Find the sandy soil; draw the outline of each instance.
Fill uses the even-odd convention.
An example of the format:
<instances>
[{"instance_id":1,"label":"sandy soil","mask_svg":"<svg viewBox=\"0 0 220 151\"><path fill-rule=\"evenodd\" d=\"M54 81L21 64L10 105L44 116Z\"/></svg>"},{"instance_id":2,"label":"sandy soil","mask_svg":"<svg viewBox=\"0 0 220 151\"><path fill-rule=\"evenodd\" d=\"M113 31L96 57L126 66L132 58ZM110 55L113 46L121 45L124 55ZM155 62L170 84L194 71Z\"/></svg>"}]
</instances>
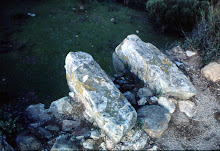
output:
<instances>
[{"instance_id":1,"label":"sandy soil","mask_svg":"<svg viewBox=\"0 0 220 151\"><path fill-rule=\"evenodd\" d=\"M172 61L179 61L184 63L184 67L182 67L183 72L188 75L191 81L195 87L197 91L197 95L190 101L194 101L196 105L196 115L192 118L188 118L185 114L178 111L178 108L173 114L168 128L159 139L156 140L156 144L160 149L177 150L220 150L220 122L218 118L216 113L220 111L220 82L216 83L213 83L207 80L201 75L200 70L202 66L201 60L199 56L195 56L188 58L181 54L182 56L176 54L174 55L170 56Z\"/></svg>"}]
</instances>

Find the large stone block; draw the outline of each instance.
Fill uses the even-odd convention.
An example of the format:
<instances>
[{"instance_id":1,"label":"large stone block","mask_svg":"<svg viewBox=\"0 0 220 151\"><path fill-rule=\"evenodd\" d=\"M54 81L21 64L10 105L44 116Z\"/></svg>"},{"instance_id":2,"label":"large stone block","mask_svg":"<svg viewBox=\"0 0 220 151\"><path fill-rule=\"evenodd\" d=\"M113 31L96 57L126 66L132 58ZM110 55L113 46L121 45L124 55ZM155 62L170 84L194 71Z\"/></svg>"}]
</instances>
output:
<instances>
[{"instance_id":1,"label":"large stone block","mask_svg":"<svg viewBox=\"0 0 220 151\"><path fill-rule=\"evenodd\" d=\"M162 52L152 44L143 42L138 36L134 35L130 35L118 46L113 54L113 64L115 69L118 74L126 72L125 68L139 77L138 78L148 84L151 89L155 90L160 91L164 94L166 94L177 97L183 99L188 99L195 95L196 91L194 87L188 78L177 68L175 64L170 61Z\"/></svg>"},{"instance_id":2,"label":"large stone block","mask_svg":"<svg viewBox=\"0 0 220 151\"><path fill-rule=\"evenodd\" d=\"M77 96L81 99L85 106L86 110L90 112L95 121L101 129L103 129L108 136L116 143L120 141L124 134L128 131L136 124L137 114L135 110L110 79L97 63L93 60L92 56L86 53L82 52L70 52L67 56L65 61L66 75L68 83L70 90L75 92Z\"/></svg>"}]
</instances>

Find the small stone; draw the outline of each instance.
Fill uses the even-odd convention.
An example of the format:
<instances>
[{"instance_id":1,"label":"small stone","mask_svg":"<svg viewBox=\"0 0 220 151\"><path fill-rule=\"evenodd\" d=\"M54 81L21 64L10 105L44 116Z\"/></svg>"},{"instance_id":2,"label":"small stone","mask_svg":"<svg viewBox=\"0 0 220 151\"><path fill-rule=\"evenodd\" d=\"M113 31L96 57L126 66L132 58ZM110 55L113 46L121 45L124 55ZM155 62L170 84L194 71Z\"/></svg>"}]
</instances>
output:
<instances>
[{"instance_id":1,"label":"small stone","mask_svg":"<svg viewBox=\"0 0 220 151\"><path fill-rule=\"evenodd\" d=\"M167 98L163 97L160 97L158 100L158 104L162 106L168 110L171 114L175 111L175 103L171 101L170 102Z\"/></svg>"},{"instance_id":2,"label":"small stone","mask_svg":"<svg viewBox=\"0 0 220 151\"><path fill-rule=\"evenodd\" d=\"M191 51L187 50L186 53L187 56L190 57L191 57L197 54L196 52Z\"/></svg>"},{"instance_id":3,"label":"small stone","mask_svg":"<svg viewBox=\"0 0 220 151\"><path fill-rule=\"evenodd\" d=\"M57 140L55 144L52 146L51 151L68 151L66 150L71 151L78 150L78 149L74 144L73 142L68 140L67 137L67 135L62 135L58 137L57 137L56 141Z\"/></svg>"},{"instance_id":4,"label":"small stone","mask_svg":"<svg viewBox=\"0 0 220 151\"><path fill-rule=\"evenodd\" d=\"M75 97L75 93L73 92L69 92L69 96L73 98Z\"/></svg>"},{"instance_id":5,"label":"small stone","mask_svg":"<svg viewBox=\"0 0 220 151\"><path fill-rule=\"evenodd\" d=\"M193 102L189 101L179 101L179 107L180 111L184 113L189 117L193 117L195 113L195 104Z\"/></svg>"},{"instance_id":6,"label":"small stone","mask_svg":"<svg viewBox=\"0 0 220 151\"><path fill-rule=\"evenodd\" d=\"M153 93L149 88L145 87L144 88L140 88L138 91L137 96L140 98L145 97L149 97L153 96Z\"/></svg>"},{"instance_id":7,"label":"small stone","mask_svg":"<svg viewBox=\"0 0 220 151\"><path fill-rule=\"evenodd\" d=\"M152 104L157 104L158 102L158 98L155 96L151 97L150 98L149 103Z\"/></svg>"},{"instance_id":8,"label":"small stone","mask_svg":"<svg viewBox=\"0 0 220 151\"><path fill-rule=\"evenodd\" d=\"M143 127L144 131L152 137L155 138L159 138L162 134L168 127L168 124L170 120L171 116L168 111L164 108L158 105L147 105L141 108L137 111L138 116L138 120L140 120L143 124L142 129Z\"/></svg>"},{"instance_id":9,"label":"small stone","mask_svg":"<svg viewBox=\"0 0 220 151\"><path fill-rule=\"evenodd\" d=\"M184 53L183 48L182 50L181 46L178 45L178 46L172 48L171 51L175 52L176 53Z\"/></svg>"},{"instance_id":10,"label":"small stone","mask_svg":"<svg viewBox=\"0 0 220 151\"><path fill-rule=\"evenodd\" d=\"M73 12L74 11L78 10L76 8L72 8Z\"/></svg>"},{"instance_id":11,"label":"small stone","mask_svg":"<svg viewBox=\"0 0 220 151\"><path fill-rule=\"evenodd\" d=\"M68 115L70 116L74 111L74 106L75 102L73 101L72 97L68 96L66 96L51 103L49 110L57 119L63 119L60 117L64 116L68 116Z\"/></svg>"},{"instance_id":12,"label":"small stone","mask_svg":"<svg viewBox=\"0 0 220 151\"><path fill-rule=\"evenodd\" d=\"M175 63L178 67L183 65L183 63L176 61L175 62Z\"/></svg>"},{"instance_id":13,"label":"small stone","mask_svg":"<svg viewBox=\"0 0 220 151\"><path fill-rule=\"evenodd\" d=\"M76 39L77 38L80 36L76 35Z\"/></svg>"},{"instance_id":14,"label":"small stone","mask_svg":"<svg viewBox=\"0 0 220 151\"><path fill-rule=\"evenodd\" d=\"M139 32L139 30L136 30L137 35Z\"/></svg>"},{"instance_id":15,"label":"small stone","mask_svg":"<svg viewBox=\"0 0 220 151\"><path fill-rule=\"evenodd\" d=\"M159 148L155 145L151 148L146 150L149 151L155 151Z\"/></svg>"},{"instance_id":16,"label":"small stone","mask_svg":"<svg viewBox=\"0 0 220 151\"><path fill-rule=\"evenodd\" d=\"M110 21L113 22L116 20L113 18L112 17Z\"/></svg>"},{"instance_id":17,"label":"small stone","mask_svg":"<svg viewBox=\"0 0 220 151\"><path fill-rule=\"evenodd\" d=\"M44 138L49 139L53 137L52 133L48 131L41 127L39 127L38 131L38 135L39 134Z\"/></svg>"},{"instance_id":18,"label":"small stone","mask_svg":"<svg viewBox=\"0 0 220 151\"><path fill-rule=\"evenodd\" d=\"M63 120L62 126L62 130L65 131L71 131L75 128L79 126L81 122L79 121L67 120Z\"/></svg>"},{"instance_id":19,"label":"small stone","mask_svg":"<svg viewBox=\"0 0 220 151\"><path fill-rule=\"evenodd\" d=\"M2 82L5 82L6 80L7 79L2 79Z\"/></svg>"},{"instance_id":20,"label":"small stone","mask_svg":"<svg viewBox=\"0 0 220 151\"><path fill-rule=\"evenodd\" d=\"M105 143L103 141L100 145L100 150L107 150L105 146Z\"/></svg>"},{"instance_id":21,"label":"small stone","mask_svg":"<svg viewBox=\"0 0 220 151\"><path fill-rule=\"evenodd\" d=\"M40 103L35 105L30 105L26 110L28 116L31 120L36 121L42 123L46 122L47 121L51 120L51 116L48 114L46 109L45 108L44 109L45 105Z\"/></svg>"},{"instance_id":22,"label":"small stone","mask_svg":"<svg viewBox=\"0 0 220 151\"><path fill-rule=\"evenodd\" d=\"M215 118L220 124L220 111L215 113L214 114Z\"/></svg>"},{"instance_id":23,"label":"small stone","mask_svg":"<svg viewBox=\"0 0 220 151\"><path fill-rule=\"evenodd\" d=\"M16 141L18 147L21 151L32 150L40 150L42 149L42 145L40 141L34 136L31 134L25 133L27 132L23 132L17 136Z\"/></svg>"},{"instance_id":24,"label":"small stone","mask_svg":"<svg viewBox=\"0 0 220 151\"><path fill-rule=\"evenodd\" d=\"M144 97L142 97L139 101L138 99L138 104L139 106L144 105L145 105L146 102L147 104L147 99Z\"/></svg>"},{"instance_id":25,"label":"small stone","mask_svg":"<svg viewBox=\"0 0 220 151\"><path fill-rule=\"evenodd\" d=\"M92 139L88 139L84 142L83 143L83 147L86 149L94 149L93 145L94 147L94 141Z\"/></svg>"},{"instance_id":26,"label":"small stone","mask_svg":"<svg viewBox=\"0 0 220 151\"><path fill-rule=\"evenodd\" d=\"M123 94L131 104L137 104L135 99L135 95L129 91L124 92Z\"/></svg>"},{"instance_id":27,"label":"small stone","mask_svg":"<svg viewBox=\"0 0 220 151\"><path fill-rule=\"evenodd\" d=\"M76 139L79 140L80 140L84 139L84 136L76 136Z\"/></svg>"},{"instance_id":28,"label":"small stone","mask_svg":"<svg viewBox=\"0 0 220 151\"><path fill-rule=\"evenodd\" d=\"M217 62L214 62L210 63L203 68L202 68L201 72L203 76L207 78L207 79L212 81L215 82L220 80L220 64L217 63Z\"/></svg>"},{"instance_id":29,"label":"small stone","mask_svg":"<svg viewBox=\"0 0 220 151\"><path fill-rule=\"evenodd\" d=\"M115 83L116 88L118 88L119 90L120 86L121 85L116 84Z\"/></svg>"},{"instance_id":30,"label":"small stone","mask_svg":"<svg viewBox=\"0 0 220 151\"><path fill-rule=\"evenodd\" d=\"M58 126L54 125L48 125L44 127L46 128L44 129L46 129L50 131L57 132L60 130Z\"/></svg>"},{"instance_id":31,"label":"small stone","mask_svg":"<svg viewBox=\"0 0 220 151\"><path fill-rule=\"evenodd\" d=\"M95 130L91 132L91 136L90 137L95 140L99 139L100 138L100 134L98 130Z\"/></svg>"}]
</instances>

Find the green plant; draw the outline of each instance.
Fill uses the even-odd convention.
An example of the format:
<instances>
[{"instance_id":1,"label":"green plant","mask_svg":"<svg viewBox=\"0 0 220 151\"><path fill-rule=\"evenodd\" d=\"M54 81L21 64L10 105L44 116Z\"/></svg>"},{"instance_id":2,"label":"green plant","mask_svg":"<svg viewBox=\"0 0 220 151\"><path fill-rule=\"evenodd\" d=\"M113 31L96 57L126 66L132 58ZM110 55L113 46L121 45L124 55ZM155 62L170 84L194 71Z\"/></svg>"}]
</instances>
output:
<instances>
[{"instance_id":1,"label":"green plant","mask_svg":"<svg viewBox=\"0 0 220 151\"><path fill-rule=\"evenodd\" d=\"M144 124L141 120L137 119L136 124L139 128L141 128L145 125Z\"/></svg>"},{"instance_id":2,"label":"green plant","mask_svg":"<svg viewBox=\"0 0 220 151\"><path fill-rule=\"evenodd\" d=\"M205 14L202 10L201 15L201 22L193 29L192 33L188 36L186 34L186 39L183 45L183 48L188 49L190 49L194 51L198 51L203 60L204 64L206 64L212 61L216 60L220 58L220 14L219 3L218 5L209 7L209 13Z\"/></svg>"},{"instance_id":3,"label":"green plant","mask_svg":"<svg viewBox=\"0 0 220 151\"><path fill-rule=\"evenodd\" d=\"M22 121L21 114L18 110L13 107L9 105L4 105L4 106L0 108L0 116L1 114L0 121L0 135L2 136L6 136L7 139L9 139L11 138L22 131L24 128L21 121Z\"/></svg>"},{"instance_id":4,"label":"green plant","mask_svg":"<svg viewBox=\"0 0 220 151\"><path fill-rule=\"evenodd\" d=\"M205 12L207 12L209 4L209 2L208 1L188 0L149 0L146 4L146 8L149 15L151 19L154 23L155 25L159 25L161 27L168 28L175 27L188 28L192 28L199 21L200 17L200 12L201 10Z\"/></svg>"}]
</instances>

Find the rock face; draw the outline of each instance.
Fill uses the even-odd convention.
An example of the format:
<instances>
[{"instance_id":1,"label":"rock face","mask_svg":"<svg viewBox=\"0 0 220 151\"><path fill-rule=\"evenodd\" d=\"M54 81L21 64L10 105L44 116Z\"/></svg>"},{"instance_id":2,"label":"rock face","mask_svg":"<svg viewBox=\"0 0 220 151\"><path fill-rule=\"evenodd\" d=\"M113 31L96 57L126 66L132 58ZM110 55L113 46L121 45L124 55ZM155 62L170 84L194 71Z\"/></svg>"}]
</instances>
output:
<instances>
[{"instance_id":1,"label":"rock face","mask_svg":"<svg viewBox=\"0 0 220 151\"><path fill-rule=\"evenodd\" d=\"M107 135L115 142L119 142L125 133L131 129L135 124L137 118L137 114L135 110L110 79L97 63L93 60L92 56L86 53L82 52L70 52L67 56L65 61L66 75L68 83L70 90L74 92L82 101L85 106L86 110L88 110L100 128L104 130Z\"/></svg>"},{"instance_id":2,"label":"rock face","mask_svg":"<svg viewBox=\"0 0 220 151\"><path fill-rule=\"evenodd\" d=\"M195 95L196 91L195 89L187 77L162 53L152 44L143 42L138 36L134 35L130 35L118 46L113 54L113 64L115 69L117 73L125 73L127 68L133 73L137 75L143 82L149 85L152 90L156 89L159 93L160 90L163 94L167 94L183 99L188 99Z\"/></svg>"},{"instance_id":3,"label":"rock face","mask_svg":"<svg viewBox=\"0 0 220 151\"><path fill-rule=\"evenodd\" d=\"M171 116L168 111L164 108L158 105L147 105L141 108L137 111L138 117L138 121L139 119L142 124L142 127L146 133L148 133L151 137L155 138L159 138L164 131L168 128L168 124L170 120Z\"/></svg>"},{"instance_id":4,"label":"rock face","mask_svg":"<svg viewBox=\"0 0 220 151\"><path fill-rule=\"evenodd\" d=\"M217 62L214 62L210 63L204 67L201 71L202 75L208 79L214 82L219 81L220 79L220 64L216 63Z\"/></svg>"}]
</instances>

